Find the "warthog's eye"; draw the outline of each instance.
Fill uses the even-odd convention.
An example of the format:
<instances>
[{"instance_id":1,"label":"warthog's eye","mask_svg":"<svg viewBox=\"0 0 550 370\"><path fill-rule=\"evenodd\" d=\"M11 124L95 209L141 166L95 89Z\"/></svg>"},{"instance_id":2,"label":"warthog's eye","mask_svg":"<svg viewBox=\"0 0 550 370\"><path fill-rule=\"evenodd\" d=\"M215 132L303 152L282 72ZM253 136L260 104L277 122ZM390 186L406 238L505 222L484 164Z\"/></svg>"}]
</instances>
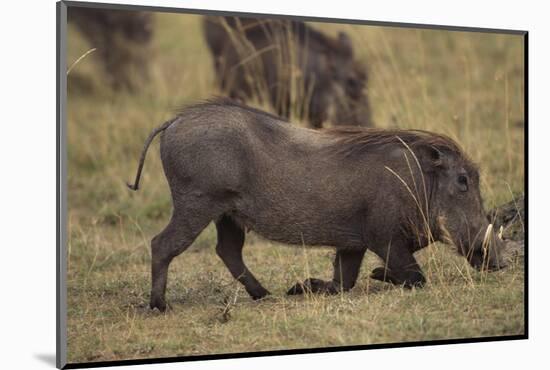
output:
<instances>
[{"instance_id":1,"label":"warthog's eye","mask_svg":"<svg viewBox=\"0 0 550 370\"><path fill-rule=\"evenodd\" d=\"M464 175L459 175L457 180L459 185L460 191L464 192L468 191L468 180L466 176Z\"/></svg>"},{"instance_id":2,"label":"warthog's eye","mask_svg":"<svg viewBox=\"0 0 550 370\"><path fill-rule=\"evenodd\" d=\"M356 79L352 78L347 78L346 81L346 89L350 95L356 95L360 94L364 86L362 82Z\"/></svg>"},{"instance_id":3,"label":"warthog's eye","mask_svg":"<svg viewBox=\"0 0 550 370\"><path fill-rule=\"evenodd\" d=\"M351 78L347 78L346 81L347 85L351 87L358 87L359 85L358 81L355 80L357 79Z\"/></svg>"}]
</instances>

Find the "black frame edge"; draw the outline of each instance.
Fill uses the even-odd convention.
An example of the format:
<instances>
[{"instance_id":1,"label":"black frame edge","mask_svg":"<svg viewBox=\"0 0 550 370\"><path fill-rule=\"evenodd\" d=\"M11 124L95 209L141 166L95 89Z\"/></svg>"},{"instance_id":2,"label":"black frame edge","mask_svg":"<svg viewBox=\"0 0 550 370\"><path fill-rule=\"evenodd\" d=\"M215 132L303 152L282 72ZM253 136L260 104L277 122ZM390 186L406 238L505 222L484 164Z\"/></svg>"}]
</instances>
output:
<instances>
[{"instance_id":1,"label":"black frame edge","mask_svg":"<svg viewBox=\"0 0 550 370\"><path fill-rule=\"evenodd\" d=\"M303 354L327 353L364 350L429 346L456 344L465 344L528 339L526 335L511 335L509 336L451 339L427 341L420 341L396 343L390 343L366 345L316 348L281 350L270 351L250 352L205 355L174 357L142 359L91 362L79 363L69 363L62 369L74 369L104 367L134 365L168 363L198 361L228 359L277 356Z\"/></svg>"},{"instance_id":2,"label":"black frame edge","mask_svg":"<svg viewBox=\"0 0 550 370\"><path fill-rule=\"evenodd\" d=\"M525 199L524 197L525 216L524 225L525 229L524 252L524 275L523 280L524 310L525 314L524 321L525 328L524 329L526 338L529 338L529 252L529 32L525 32L523 36L523 58L524 84L523 88L524 110L524 124L523 128L524 152L523 156L524 180L524 189Z\"/></svg>"},{"instance_id":3,"label":"black frame edge","mask_svg":"<svg viewBox=\"0 0 550 370\"><path fill-rule=\"evenodd\" d=\"M66 114L65 110L67 97L66 82L66 39L67 17L67 5L62 1L57 1L56 6L56 206L56 306L56 367L60 369L67 365L67 344L66 321L67 308L66 303L66 220L66 182L66 145L65 124Z\"/></svg>"},{"instance_id":4,"label":"black frame edge","mask_svg":"<svg viewBox=\"0 0 550 370\"><path fill-rule=\"evenodd\" d=\"M468 27L415 23L409 23L385 21L366 20L309 16L305 16L286 14L274 14L245 12L222 10L197 9L154 6L123 4L114 4L98 2L91 2L73 1L62 1L68 6L109 9L116 10L134 10L138 8L142 11L149 11L169 13L180 13L200 15L216 15L225 16L230 15L243 17L247 16L261 18L267 17L293 19L312 22L339 23L361 25L379 26L405 28L415 28L437 30L492 33L521 35L527 32L526 30L501 29L477 27Z\"/></svg>"}]
</instances>

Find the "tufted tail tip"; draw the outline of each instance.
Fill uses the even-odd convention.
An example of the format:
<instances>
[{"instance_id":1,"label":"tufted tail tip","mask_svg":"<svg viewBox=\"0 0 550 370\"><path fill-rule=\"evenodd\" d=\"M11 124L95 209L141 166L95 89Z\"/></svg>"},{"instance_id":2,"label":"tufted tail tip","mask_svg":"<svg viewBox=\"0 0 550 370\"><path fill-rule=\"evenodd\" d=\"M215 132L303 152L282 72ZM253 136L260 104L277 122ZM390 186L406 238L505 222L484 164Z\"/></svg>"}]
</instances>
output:
<instances>
[{"instance_id":1,"label":"tufted tail tip","mask_svg":"<svg viewBox=\"0 0 550 370\"><path fill-rule=\"evenodd\" d=\"M140 188L136 185L133 185L129 183L126 183L126 185L129 189L133 191L136 191Z\"/></svg>"}]
</instances>

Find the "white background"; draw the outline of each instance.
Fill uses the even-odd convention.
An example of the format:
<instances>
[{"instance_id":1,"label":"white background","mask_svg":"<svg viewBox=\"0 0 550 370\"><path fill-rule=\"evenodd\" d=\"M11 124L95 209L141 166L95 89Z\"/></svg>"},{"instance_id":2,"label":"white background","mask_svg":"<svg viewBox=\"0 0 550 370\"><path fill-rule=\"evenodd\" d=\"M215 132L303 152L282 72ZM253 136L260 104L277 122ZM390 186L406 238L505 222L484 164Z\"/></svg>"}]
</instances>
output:
<instances>
[{"instance_id":1,"label":"white background","mask_svg":"<svg viewBox=\"0 0 550 370\"><path fill-rule=\"evenodd\" d=\"M5 369L20 368L53 368L55 355L55 135L55 2L51 0L35 1L5 1L0 16L2 77L0 81L1 100L0 153L0 236L1 273L0 328L0 366ZM529 341L521 341L362 351L356 352L243 359L142 366L138 368L176 369L184 367L188 369L257 368L275 369L297 367L323 369L344 368L394 368L451 369L478 368L509 369L537 368L548 366L549 332L548 275L549 247L546 242L545 233L548 182L547 137L550 133L548 116L549 98L550 45L548 12L543 1L397 1L385 0L372 2L355 0L315 1L277 0L268 2L237 0L225 1L127 0L128 3L179 7L257 12L479 27L520 29L530 31L529 58L529 126L530 270Z\"/></svg>"}]
</instances>

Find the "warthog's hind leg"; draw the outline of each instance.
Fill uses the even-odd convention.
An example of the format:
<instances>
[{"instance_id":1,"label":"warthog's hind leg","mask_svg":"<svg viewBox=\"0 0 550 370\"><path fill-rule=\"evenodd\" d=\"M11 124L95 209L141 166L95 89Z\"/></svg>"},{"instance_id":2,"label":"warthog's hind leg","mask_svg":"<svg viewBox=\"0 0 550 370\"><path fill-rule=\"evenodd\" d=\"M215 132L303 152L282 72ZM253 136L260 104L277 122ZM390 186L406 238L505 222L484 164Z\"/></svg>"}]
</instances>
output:
<instances>
[{"instance_id":1,"label":"warthog's hind leg","mask_svg":"<svg viewBox=\"0 0 550 370\"><path fill-rule=\"evenodd\" d=\"M152 285L150 301L151 310L156 308L162 312L166 311L167 305L165 298L165 294L167 282L167 275L169 266L174 257L178 256L189 247L201 231L207 226L212 219L206 216L202 217L195 217L194 211L190 213L194 217L187 217L181 212L175 211L169 223L162 232L155 236L151 241L152 263Z\"/></svg>"},{"instance_id":2,"label":"warthog's hind leg","mask_svg":"<svg viewBox=\"0 0 550 370\"><path fill-rule=\"evenodd\" d=\"M335 294L341 291L347 291L353 288L356 282L360 269L361 265L366 249L360 250L347 250L343 249L337 251L334 263L334 272L333 279L329 281L313 278L308 278L302 283L298 283L288 290L287 295L293 295L302 294L306 292L330 294Z\"/></svg>"},{"instance_id":3,"label":"warthog's hind leg","mask_svg":"<svg viewBox=\"0 0 550 370\"><path fill-rule=\"evenodd\" d=\"M216 249L217 253L229 270L234 278L243 284L246 290L251 297L256 300L265 297L269 293L258 281L248 269L243 261L242 252L245 236L243 229L236 224L230 217L224 215L216 224L218 235L218 243Z\"/></svg>"}]
</instances>

